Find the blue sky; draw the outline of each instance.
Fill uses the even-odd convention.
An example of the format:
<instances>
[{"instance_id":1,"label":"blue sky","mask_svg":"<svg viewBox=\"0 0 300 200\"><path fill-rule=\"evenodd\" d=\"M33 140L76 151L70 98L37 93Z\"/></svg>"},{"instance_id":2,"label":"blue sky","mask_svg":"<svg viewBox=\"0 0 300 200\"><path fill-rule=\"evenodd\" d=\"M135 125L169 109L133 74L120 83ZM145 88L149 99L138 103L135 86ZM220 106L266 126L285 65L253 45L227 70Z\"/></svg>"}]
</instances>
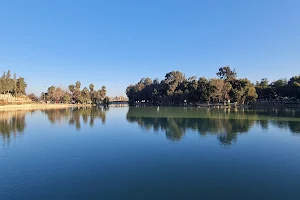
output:
<instances>
[{"instance_id":1,"label":"blue sky","mask_svg":"<svg viewBox=\"0 0 300 200\"><path fill-rule=\"evenodd\" d=\"M0 0L0 71L9 70L25 78L28 84L27 92L33 92L39 94L44 90L44 86L67 86L79 79L84 87L93 82L97 88L106 85L109 96L124 95L126 87L130 84L138 82L142 77L146 77L163 79L166 73L173 70L183 71L188 77L194 75L199 76L214 77L219 67L229 65L237 71L239 77L247 77L253 82L265 77L271 80L293 76L300 73L300 0L207 0L203 1L175 0L153 0L149 1L137 0L104 0L84 0L80 1L70 0L33 1Z\"/></svg>"}]
</instances>

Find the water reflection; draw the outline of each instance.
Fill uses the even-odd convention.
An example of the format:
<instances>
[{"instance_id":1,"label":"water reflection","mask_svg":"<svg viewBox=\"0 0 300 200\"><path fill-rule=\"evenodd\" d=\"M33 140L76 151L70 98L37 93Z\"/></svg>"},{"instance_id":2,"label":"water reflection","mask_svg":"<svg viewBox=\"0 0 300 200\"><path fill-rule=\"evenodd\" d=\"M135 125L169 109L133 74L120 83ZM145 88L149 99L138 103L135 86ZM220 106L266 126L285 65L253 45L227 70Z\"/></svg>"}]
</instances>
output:
<instances>
[{"instance_id":1,"label":"water reflection","mask_svg":"<svg viewBox=\"0 0 300 200\"><path fill-rule=\"evenodd\" d=\"M188 130L196 131L200 136L211 135L215 135L218 139L220 143L229 145L237 141L238 135L248 133L252 127L256 126L263 130L267 130L271 127L284 130L285 129L294 134L300 135L300 110L291 109L251 110L237 110L215 109L185 108L165 108L143 107L145 108L129 107L126 117L127 121L131 123L137 123L142 128L150 132L164 131L167 139L174 141L180 141ZM100 108L83 108L53 109L37 111L20 111L0 112L0 128L1 140L9 143L10 139L23 134L26 127L26 120L31 120L26 118L26 113L44 114L52 124L68 124L75 127L79 132L84 124L93 127L95 123L98 123L97 118L102 124L106 124L106 113L109 107L102 107Z\"/></svg>"},{"instance_id":2,"label":"water reflection","mask_svg":"<svg viewBox=\"0 0 300 200\"><path fill-rule=\"evenodd\" d=\"M102 124L105 124L106 120L106 112L108 111L108 107L103 107L99 108L79 108L57 109L41 110L40 112L47 116L50 123L55 124L61 124L65 122L72 126L75 126L77 130L81 129L82 124L89 124L90 128L94 126L95 120L100 119ZM16 138L16 136L24 134L26 126L26 114L37 112L33 110L31 111L12 111L0 112L0 132L1 140L5 143L9 143L12 138Z\"/></svg>"},{"instance_id":3,"label":"water reflection","mask_svg":"<svg viewBox=\"0 0 300 200\"><path fill-rule=\"evenodd\" d=\"M293 134L300 134L300 121L270 121L270 125L271 124L279 128L284 129L290 130Z\"/></svg>"},{"instance_id":4,"label":"water reflection","mask_svg":"<svg viewBox=\"0 0 300 200\"><path fill-rule=\"evenodd\" d=\"M66 121L67 121L69 125L75 125L76 129L80 131L81 127L82 122L85 124L89 123L89 126L92 127L94 126L94 122L96 119L100 119L103 125L106 121L106 111L108 111L108 107L104 107L98 108L92 107L94 108L84 108L64 109L52 109L43 111L47 116L49 120L52 124L58 123L62 123Z\"/></svg>"},{"instance_id":5,"label":"water reflection","mask_svg":"<svg viewBox=\"0 0 300 200\"><path fill-rule=\"evenodd\" d=\"M130 107L127 115L127 119L129 122L136 123L142 128L149 131L152 130L157 133L160 130L165 131L166 138L173 141L180 141L182 138L189 129L198 132L201 137L208 134L212 135L216 135L220 143L228 145L236 142L238 135L246 133L257 123L263 129L268 129L270 124L279 128L287 129L294 133L299 133L300 128L299 113L294 110L266 110L254 111L218 109L208 109L186 108L144 108Z\"/></svg>"},{"instance_id":6,"label":"water reflection","mask_svg":"<svg viewBox=\"0 0 300 200\"><path fill-rule=\"evenodd\" d=\"M3 143L9 143L11 138L16 138L17 135L22 135L24 131L26 126L25 121L25 117L26 111L12 111L8 112L0 112L0 132Z\"/></svg>"}]
</instances>

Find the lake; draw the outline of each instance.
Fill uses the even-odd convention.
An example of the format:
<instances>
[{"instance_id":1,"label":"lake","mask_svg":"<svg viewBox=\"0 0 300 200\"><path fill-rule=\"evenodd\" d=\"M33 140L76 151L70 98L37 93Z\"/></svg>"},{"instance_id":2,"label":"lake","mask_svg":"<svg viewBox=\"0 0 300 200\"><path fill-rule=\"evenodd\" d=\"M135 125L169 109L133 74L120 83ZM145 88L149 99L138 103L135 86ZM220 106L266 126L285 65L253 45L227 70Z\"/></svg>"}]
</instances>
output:
<instances>
[{"instance_id":1,"label":"lake","mask_svg":"<svg viewBox=\"0 0 300 200\"><path fill-rule=\"evenodd\" d=\"M138 199L283 199L300 199L300 110L290 109L242 110L192 108L141 107L111 107L107 108L79 108L27 111L0 112L0 200L29 199Z\"/></svg>"}]
</instances>

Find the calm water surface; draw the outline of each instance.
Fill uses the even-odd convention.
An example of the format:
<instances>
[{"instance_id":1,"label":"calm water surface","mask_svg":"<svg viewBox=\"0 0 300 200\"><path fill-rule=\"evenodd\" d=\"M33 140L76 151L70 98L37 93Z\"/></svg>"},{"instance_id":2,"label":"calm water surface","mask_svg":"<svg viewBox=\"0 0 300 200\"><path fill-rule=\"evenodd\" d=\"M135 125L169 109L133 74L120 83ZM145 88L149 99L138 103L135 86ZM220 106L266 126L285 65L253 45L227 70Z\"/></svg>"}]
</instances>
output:
<instances>
[{"instance_id":1,"label":"calm water surface","mask_svg":"<svg viewBox=\"0 0 300 200\"><path fill-rule=\"evenodd\" d=\"M245 111L201 109L193 108L124 108L66 109L28 112L22 111L0 112L0 200L21 199L176 199L300 199L300 111L290 109Z\"/></svg>"}]
</instances>

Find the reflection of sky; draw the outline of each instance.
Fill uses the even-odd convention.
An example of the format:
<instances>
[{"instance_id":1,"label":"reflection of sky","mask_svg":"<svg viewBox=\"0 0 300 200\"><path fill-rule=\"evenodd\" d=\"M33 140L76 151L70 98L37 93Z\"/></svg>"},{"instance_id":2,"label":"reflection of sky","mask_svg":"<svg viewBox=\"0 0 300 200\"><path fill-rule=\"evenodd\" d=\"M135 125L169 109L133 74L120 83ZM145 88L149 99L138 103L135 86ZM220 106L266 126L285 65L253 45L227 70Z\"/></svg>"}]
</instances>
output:
<instances>
[{"instance_id":1,"label":"reflection of sky","mask_svg":"<svg viewBox=\"0 0 300 200\"><path fill-rule=\"evenodd\" d=\"M126 120L126 115L128 111L129 107L110 107L108 112L106 112L106 116L110 119L111 119L110 121L117 118L118 122L123 121L127 121L123 119L125 118Z\"/></svg>"}]
</instances>

